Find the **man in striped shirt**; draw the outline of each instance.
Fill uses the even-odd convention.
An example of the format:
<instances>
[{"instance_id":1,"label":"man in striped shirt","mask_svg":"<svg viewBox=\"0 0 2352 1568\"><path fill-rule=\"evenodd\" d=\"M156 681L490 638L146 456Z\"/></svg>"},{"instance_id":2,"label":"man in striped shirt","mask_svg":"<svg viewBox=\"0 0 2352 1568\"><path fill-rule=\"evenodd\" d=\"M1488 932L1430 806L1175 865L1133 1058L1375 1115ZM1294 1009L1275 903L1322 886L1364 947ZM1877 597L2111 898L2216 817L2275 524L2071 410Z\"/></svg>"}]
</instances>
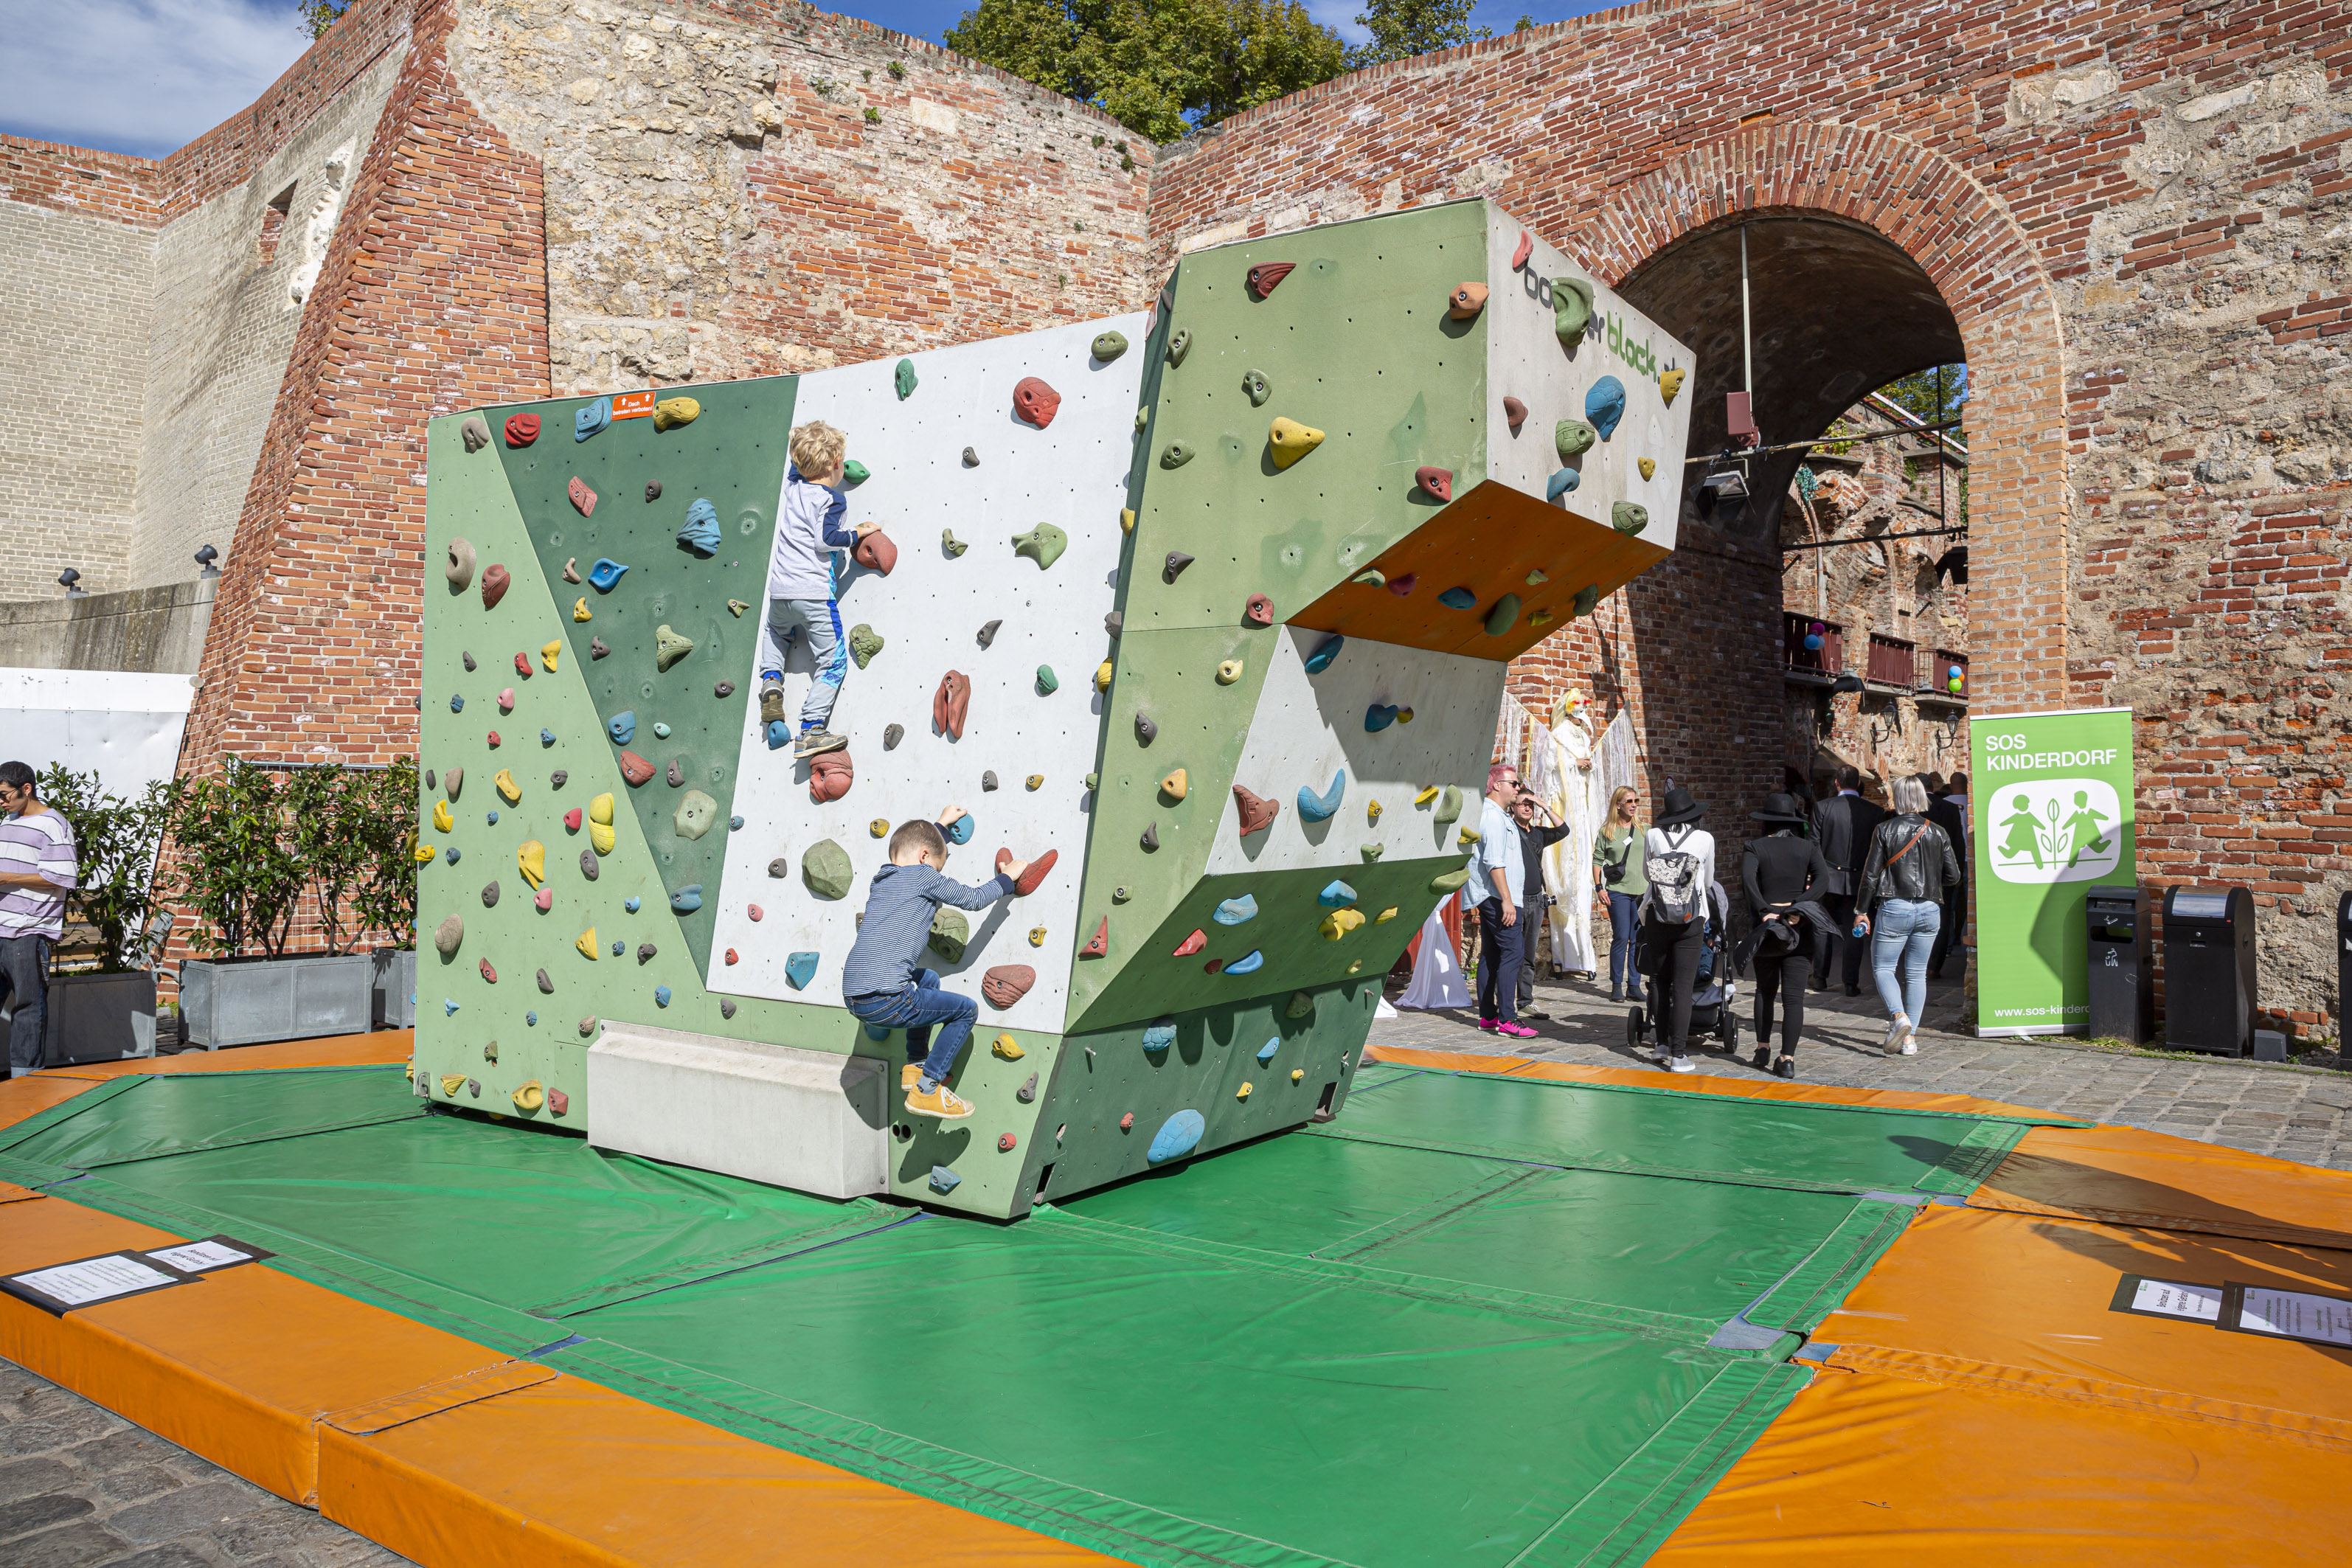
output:
<instances>
[{"instance_id":1,"label":"man in striped shirt","mask_svg":"<svg viewBox=\"0 0 2352 1568\"><path fill-rule=\"evenodd\" d=\"M37 799L33 769L22 761L0 762L0 982L14 1007L9 1046L9 1077L22 1076L37 1069L43 1059L47 984L51 946L62 934L66 893L77 886L78 857L71 827L64 816Z\"/></svg>"}]
</instances>

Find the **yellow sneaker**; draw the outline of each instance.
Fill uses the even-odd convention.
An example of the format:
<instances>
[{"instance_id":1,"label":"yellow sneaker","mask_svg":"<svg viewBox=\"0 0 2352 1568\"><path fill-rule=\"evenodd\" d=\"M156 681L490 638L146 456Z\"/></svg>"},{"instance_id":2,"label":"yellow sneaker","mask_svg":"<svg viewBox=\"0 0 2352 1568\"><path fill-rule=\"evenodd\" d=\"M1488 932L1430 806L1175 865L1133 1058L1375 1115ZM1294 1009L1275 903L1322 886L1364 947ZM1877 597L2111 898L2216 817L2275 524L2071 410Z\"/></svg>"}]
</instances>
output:
<instances>
[{"instance_id":1,"label":"yellow sneaker","mask_svg":"<svg viewBox=\"0 0 2352 1568\"><path fill-rule=\"evenodd\" d=\"M901 1068L900 1086L902 1090L910 1093L916 1089L919 1080L922 1063L908 1063Z\"/></svg>"},{"instance_id":2,"label":"yellow sneaker","mask_svg":"<svg viewBox=\"0 0 2352 1568\"><path fill-rule=\"evenodd\" d=\"M944 1120L964 1119L973 1115L973 1106L950 1091L943 1084L937 1086L929 1095L910 1091L905 1102L905 1109L909 1114L928 1116Z\"/></svg>"}]
</instances>

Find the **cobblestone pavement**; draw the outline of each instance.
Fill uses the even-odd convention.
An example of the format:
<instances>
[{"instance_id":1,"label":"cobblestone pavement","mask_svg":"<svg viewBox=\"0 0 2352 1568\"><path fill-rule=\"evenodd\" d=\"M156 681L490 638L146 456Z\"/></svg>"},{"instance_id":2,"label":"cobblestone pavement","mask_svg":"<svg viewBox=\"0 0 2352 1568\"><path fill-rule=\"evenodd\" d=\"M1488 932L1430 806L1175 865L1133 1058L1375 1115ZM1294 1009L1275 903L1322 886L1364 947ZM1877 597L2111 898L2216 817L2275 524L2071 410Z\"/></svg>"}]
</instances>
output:
<instances>
[{"instance_id":1,"label":"cobblestone pavement","mask_svg":"<svg viewBox=\"0 0 2352 1568\"><path fill-rule=\"evenodd\" d=\"M300 1506L284 1500L5 1361L0 1361L0 1563L10 1568L402 1568L408 1561Z\"/></svg>"},{"instance_id":2,"label":"cobblestone pavement","mask_svg":"<svg viewBox=\"0 0 2352 1568\"><path fill-rule=\"evenodd\" d=\"M1833 991L1810 993L1797 1060L1801 1081L1968 1094L2086 1120L2128 1125L2338 1170L2352 1169L2352 1073L2221 1058L2189 1059L2090 1047L2086 1044L1976 1038L1957 1029L1965 1005L1958 981L1932 982L1916 1057L1884 1056L1885 1014L1868 984L1856 999ZM1627 1043L1627 1004L1609 1002L1605 985L1573 981L1538 984L1537 1005L1552 1016L1527 1022L1539 1033L1533 1040L1500 1040L1477 1029L1471 1012L1411 1012L1372 1024L1371 1042L1423 1049L1514 1055L1591 1065L1650 1067ZM1753 1046L1753 992L1742 983L1739 1058L1694 1051L1700 1071L1722 1076L1761 1077L1747 1061Z\"/></svg>"}]
</instances>

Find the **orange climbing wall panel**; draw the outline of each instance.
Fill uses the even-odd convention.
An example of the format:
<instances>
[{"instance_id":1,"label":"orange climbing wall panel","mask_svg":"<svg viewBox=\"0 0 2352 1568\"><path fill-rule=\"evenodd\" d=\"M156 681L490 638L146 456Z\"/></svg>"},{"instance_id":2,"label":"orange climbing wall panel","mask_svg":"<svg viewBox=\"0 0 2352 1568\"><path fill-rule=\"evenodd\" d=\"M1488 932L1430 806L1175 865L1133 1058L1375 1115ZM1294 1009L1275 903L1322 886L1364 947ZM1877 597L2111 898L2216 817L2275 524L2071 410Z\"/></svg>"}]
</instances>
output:
<instances>
[{"instance_id":1,"label":"orange climbing wall panel","mask_svg":"<svg viewBox=\"0 0 2352 1568\"><path fill-rule=\"evenodd\" d=\"M1570 603L1581 589L1596 584L1603 597L1667 555L1667 549L1584 519L1507 485L1486 480L1457 499L1369 563L1392 584L1410 574L1416 579L1411 594L1400 595L1386 586L1344 581L1288 618L1296 626L1426 650L1505 660L1517 657L1569 623ZM1504 636L1488 636L1484 622L1487 611L1507 593L1521 596L1522 613ZM1460 610L1441 604L1438 595L1458 585L1476 595L1474 606ZM1546 581L1529 584L1532 572L1542 572ZM1533 617L1545 610L1550 618L1537 626Z\"/></svg>"}]
</instances>

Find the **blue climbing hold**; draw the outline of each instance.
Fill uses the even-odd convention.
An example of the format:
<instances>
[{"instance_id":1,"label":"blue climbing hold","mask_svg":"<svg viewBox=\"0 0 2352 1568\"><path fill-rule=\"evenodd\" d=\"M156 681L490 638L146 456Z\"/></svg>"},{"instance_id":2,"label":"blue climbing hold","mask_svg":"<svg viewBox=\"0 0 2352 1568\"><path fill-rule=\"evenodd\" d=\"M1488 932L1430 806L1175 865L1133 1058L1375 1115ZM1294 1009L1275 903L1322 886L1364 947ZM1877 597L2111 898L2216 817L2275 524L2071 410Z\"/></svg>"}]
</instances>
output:
<instances>
[{"instance_id":1,"label":"blue climbing hold","mask_svg":"<svg viewBox=\"0 0 2352 1568\"><path fill-rule=\"evenodd\" d=\"M1184 1109L1172 1114L1155 1134L1147 1154L1148 1163L1155 1166L1191 1153L1198 1145L1205 1131L1205 1120L1198 1110Z\"/></svg>"},{"instance_id":2,"label":"blue climbing hold","mask_svg":"<svg viewBox=\"0 0 2352 1568\"><path fill-rule=\"evenodd\" d=\"M887 1040L890 1031L887 1026L871 1024L866 1024L863 1031L868 1038L878 1042Z\"/></svg>"},{"instance_id":3,"label":"blue climbing hold","mask_svg":"<svg viewBox=\"0 0 2352 1568\"><path fill-rule=\"evenodd\" d=\"M610 396L602 396L575 411L575 442L584 442L605 428L611 423L612 414Z\"/></svg>"},{"instance_id":4,"label":"blue climbing hold","mask_svg":"<svg viewBox=\"0 0 2352 1568\"><path fill-rule=\"evenodd\" d=\"M679 542L705 558L714 554L722 542L722 533L713 503L708 499L698 498L688 506L685 523L676 535Z\"/></svg>"},{"instance_id":5,"label":"blue climbing hold","mask_svg":"<svg viewBox=\"0 0 2352 1568\"><path fill-rule=\"evenodd\" d=\"M633 740L635 731L635 719L633 710L625 710L609 720L606 727L610 737L615 744L625 745Z\"/></svg>"},{"instance_id":6,"label":"blue climbing hold","mask_svg":"<svg viewBox=\"0 0 2352 1568\"><path fill-rule=\"evenodd\" d=\"M788 721L782 720L768 721L765 726L765 740L767 747L772 751L780 749L791 742L792 735Z\"/></svg>"},{"instance_id":7,"label":"blue climbing hold","mask_svg":"<svg viewBox=\"0 0 2352 1568\"><path fill-rule=\"evenodd\" d=\"M445 1016L453 1016L459 1008L459 1005L453 1000L445 998Z\"/></svg>"},{"instance_id":8,"label":"blue climbing hold","mask_svg":"<svg viewBox=\"0 0 2352 1568\"><path fill-rule=\"evenodd\" d=\"M1401 711L1399 705L1374 703L1368 706L1364 721L1364 727L1368 732L1379 732L1392 725Z\"/></svg>"},{"instance_id":9,"label":"blue climbing hold","mask_svg":"<svg viewBox=\"0 0 2352 1568\"><path fill-rule=\"evenodd\" d=\"M625 900L625 909L626 912L634 913L638 911L641 906L641 901L638 897L631 896ZM615 947L616 953L620 949L616 942Z\"/></svg>"},{"instance_id":10,"label":"blue climbing hold","mask_svg":"<svg viewBox=\"0 0 2352 1568\"><path fill-rule=\"evenodd\" d=\"M445 856L446 862L453 865L459 860L461 854L460 848L455 846L446 847Z\"/></svg>"},{"instance_id":11,"label":"blue climbing hold","mask_svg":"<svg viewBox=\"0 0 2352 1568\"><path fill-rule=\"evenodd\" d=\"M944 836L951 844L963 845L970 841L975 829L975 818L967 811L941 830Z\"/></svg>"},{"instance_id":12,"label":"blue climbing hold","mask_svg":"<svg viewBox=\"0 0 2352 1568\"><path fill-rule=\"evenodd\" d=\"M499 819L499 813L493 808L486 814L487 825L495 826Z\"/></svg>"},{"instance_id":13,"label":"blue climbing hold","mask_svg":"<svg viewBox=\"0 0 2352 1568\"><path fill-rule=\"evenodd\" d=\"M630 568L608 558L600 558L592 568L589 576L590 584L601 593L609 593Z\"/></svg>"},{"instance_id":14,"label":"blue climbing hold","mask_svg":"<svg viewBox=\"0 0 2352 1568\"><path fill-rule=\"evenodd\" d=\"M1459 609L1470 609L1476 604L1476 596L1473 590L1465 586L1455 586L1444 591L1439 596L1440 603L1451 608Z\"/></svg>"},{"instance_id":15,"label":"blue climbing hold","mask_svg":"<svg viewBox=\"0 0 2352 1568\"><path fill-rule=\"evenodd\" d=\"M1253 895L1246 894L1220 902L1211 918L1217 923L1229 926L1237 925L1255 917L1259 910Z\"/></svg>"},{"instance_id":16,"label":"blue climbing hold","mask_svg":"<svg viewBox=\"0 0 2352 1568\"><path fill-rule=\"evenodd\" d=\"M702 904L702 892L701 884L690 884L672 893L670 901L673 911L680 913L691 913L698 910Z\"/></svg>"},{"instance_id":17,"label":"blue climbing hold","mask_svg":"<svg viewBox=\"0 0 2352 1568\"><path fill-rule=\"evenodd\" d=\"M814 974L821 955L815 952L803 951L789 953L785 964L785 973L788 983L796 990L804 989Z\"/></svg>"},{"instance_id":18,"label":"blue climbing hold","mask_svg":"<svg viewBox=\"0 0 2352 1568\"><path fill-rule=\"evenodd\" d=\"M1562 494L1576 489L1580 482L1580 470L1571 468L1562 468L1550 476L1546 488L1548 500L1557 500Z\"/></svg>"},{"instance_id":19,"label":"blue climbing hold","mask_svg":"<svg viewBox=\"0 0 2352 1568\"><path fill-rule=\"evenodd\" d=\"M669 1005L672 994L670 988L666 985L656 987L655 996L657 1006L666 1008Z\"/></svg>"},{"instance_id":20,"label":"blue climbing hold","mask_svg":"<svg viewBox=\"0 0 2352 1568\"><path fill-rule=\"evenodd\" d=\"M960 1184L962 1178L946 1166L933 1165L929 1178L929 1184L933 1190L943 1194L951 1191Z\"/></svg>"},{"instance_id":21,"label":"blue climbing hold","mask_svg":"<svg viewBox=\"0 0 2352 1568\"><path fill-rule=\"evenodd\" d=\"M1281 1038L1277 1036L1269 1039L1256 1054L1256 1059L1262 1064L1270 1062L1277 1052Z\"/></svg>"},{"instance_id":22,"label":"blue climbing hold","mask_svg":"<svg viewBox=\"0 0 2352 1568\"><path fill-rule=\"evenodd\" d=\"M1144 1032L1142 1043L1144 1050L1153 1052L1166 1050L1175 1042L1176 1026L1173 1018L1162 1018L1147 1026Z\"/></svg>"},{"instance_id":23,"label":"blue climbing hold","mask_svg":"<svg viewBox=\"0 0 2352 1568\"><path fill-rule=\"evenodd\" d=\"M744 819L740 814L730 817L730 830L740 830L744 825Z\"/></svg>"},{"instance_id":24,"label":"blue climbing hold","mask_svg":"<svg viewBox=\"0 0 2352 1568\"><path fill-rule=\"evenodd\" d=\"M1262 952L1254 950L1244 957L1225 965L1222 973L1227 975L1245 974L1254 973L1263 966L1264 960Z\"/></svg>"},{"instance_id":25,"label":"blue climbing hold","mask_svg":"<svg viewBox=\"0 0 2352 1568\"><path fill-rule=\"evenodd\" d=\"M625 943L617 940L612 943L612 954L615 957L622 956L625 950Z\"/></svg>"},{"instance_id":26,"label":"blue climbing hold","mask_svg":"<svg viewBox=\"0 0 2352 1568\"><path fill-rule=\"evenodd\" d=\"M1319 674L1330 666L1345 642L1344 636L1335 634L1321 643L1305 661L1305 669L1309 675Z\"/></svg>"},{"instance_id":27,"label":"blue climbing hold","mask_svg":"<svg viewBox=\"0 0 2352 1568\"><path fill-rule=\"evenodd\" d=\"M537 1016L535 1010L527 1012L526 1016L527 1026L535 1026L537 1023Z\"/></svg>"},{"instance_id":28,"label":"blue climbing hold","mask_svg":"<svg viewBox=\"0 0 2352 1568\"><path fill-rule=\"evenodd\" d=\"M551 730L542 727L540 736L543 747L551 746L555 743L556 738Z\"/></svg>"},{"instance_id":29,"label":"blue climbing hold","mask_svg":"<svg viewBox=\"0 0 2352 1568\"><path fill-rule=\"evenodd\" d=\"M1595 428L1601 440L1608 441L1622 420L1626 407L1626 393L1622 384L1615 375L1604 375L1592 385L1586 397L1585 407L1587 419Z\"/></svg>"},{"instance_id":30,"label":"blue climbing hold","mask_svg":"<svg viewBox=\"0 0 2352 1568\"><path fill-rule=\"evenodd\" d=\"M450 708L453 712L462 711L464 705L464 698L460 695L453 695L450 700Z\"/></svg>"},{"instance_id":31,"label":"blue climbing hold","mask_svg":"<svg viewBox=\"0 0 2352 1568\"><path fill-rule=\"evenodd\" d=\"M1343 907L1354 904L1358 898L1357 891L1342 880L1335 879L1325 887L1318 894L1318 903L1326 907L1334 908Z\"/></svg>"},{"instance_id":32,"label":"blue climbing hold","mask_svg":"<svg viewBox=\"0 0 2352 1568\"><path fill-rule=\"evenodd\" d=\"M1344 770L1338 770L1326 792L1319 796L1306 786L1300 786L1297 796L1299 814L1306 821L1318 822L1329 818L1339 808L1344 795L1345 778Z\"/></svg>"}]
</instances>

